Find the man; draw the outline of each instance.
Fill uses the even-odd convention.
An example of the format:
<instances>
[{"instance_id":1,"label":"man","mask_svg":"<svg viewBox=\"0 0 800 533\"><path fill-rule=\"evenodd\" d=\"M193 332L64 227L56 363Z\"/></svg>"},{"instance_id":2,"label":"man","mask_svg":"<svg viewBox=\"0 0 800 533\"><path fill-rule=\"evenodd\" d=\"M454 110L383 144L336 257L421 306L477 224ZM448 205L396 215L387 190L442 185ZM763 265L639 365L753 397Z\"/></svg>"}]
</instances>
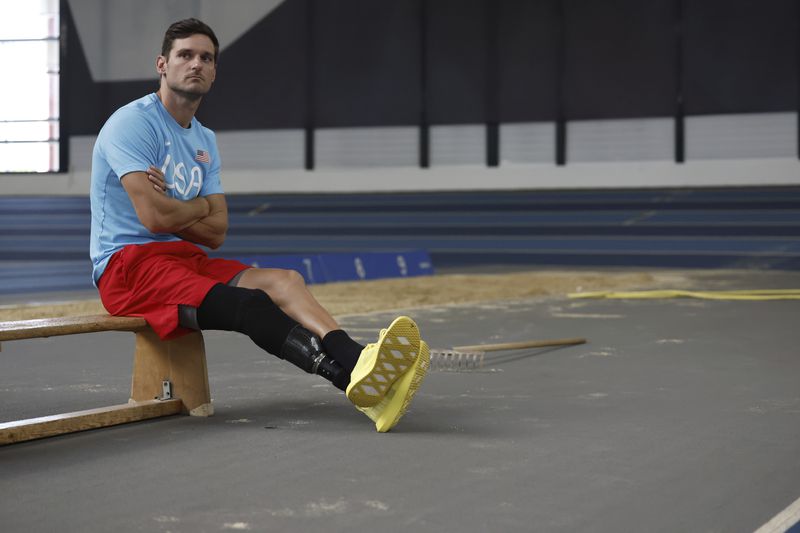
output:
<instances>
[{"instance_id":1,"label":"man","mask_svg":"<svg viewBox=\"0 0 800 533\"><path fill-rule=\"evenodd\" d=\"M319 374L344 391L350 401L375 422L377 431L388 431L399 421L429 368L429 351L411 318L399 317L379 335L377 342L364 347L352 340L308 291L300 274L292 270L253 268L236 261L210 258L196 243L216 250L223 243L228 227L227 207L220 181L220 163L214 133L197 122L194 114L215 80L219 43L211 28L195 18L173 23L167 30L155 67L160 77L160 89L117 110L101 129L93 151L91 189L92 220L90 253L93 263L93 278L106 309L113 315L142 316L162 339L176 338L193 330L210 329L236 331L248 335L259 347L311 373Z\"/></svg>"}]
</instances>

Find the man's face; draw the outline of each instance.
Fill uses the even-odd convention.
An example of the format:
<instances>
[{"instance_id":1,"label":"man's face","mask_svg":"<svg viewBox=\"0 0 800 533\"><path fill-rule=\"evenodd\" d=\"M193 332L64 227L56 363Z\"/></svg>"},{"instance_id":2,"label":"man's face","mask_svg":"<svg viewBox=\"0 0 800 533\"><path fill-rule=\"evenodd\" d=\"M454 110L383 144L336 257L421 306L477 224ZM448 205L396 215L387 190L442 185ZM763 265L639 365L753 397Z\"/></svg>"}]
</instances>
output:
<instances>
[{"instance_id":1,"label":"man's face","mask_svg":"<svg viewBox=\"0 0 800 533\"><path fill-rule=\"evenodd\" d=\"M208 36L201 34L195 34L186 38L174 40L168 59L160 55L157 60L157 69L169 88L175 92L191 98L200 98L208 92L215 78L216 72L216 66L214 58L214 45Z\"/></svg>"}]
</instances>

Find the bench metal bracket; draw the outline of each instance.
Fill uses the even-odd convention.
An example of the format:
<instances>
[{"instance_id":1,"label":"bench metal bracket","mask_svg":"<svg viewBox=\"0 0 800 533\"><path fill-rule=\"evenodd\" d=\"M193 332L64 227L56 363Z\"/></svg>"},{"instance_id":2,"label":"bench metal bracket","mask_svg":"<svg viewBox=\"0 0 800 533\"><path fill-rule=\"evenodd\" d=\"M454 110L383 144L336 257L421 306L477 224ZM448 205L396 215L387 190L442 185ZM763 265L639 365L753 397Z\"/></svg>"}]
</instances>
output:
<instances>
[{"instance_id":1,"label":"bench metal bracket","mask_svg":"<svg viewBox=\"0 0 800 533\"><path fill-rule=\"evenodd\" d=\"M163 401L172 399L172 383L168 380L162 380L162 395L159 399Z\"/></svg>"}]
</instances>

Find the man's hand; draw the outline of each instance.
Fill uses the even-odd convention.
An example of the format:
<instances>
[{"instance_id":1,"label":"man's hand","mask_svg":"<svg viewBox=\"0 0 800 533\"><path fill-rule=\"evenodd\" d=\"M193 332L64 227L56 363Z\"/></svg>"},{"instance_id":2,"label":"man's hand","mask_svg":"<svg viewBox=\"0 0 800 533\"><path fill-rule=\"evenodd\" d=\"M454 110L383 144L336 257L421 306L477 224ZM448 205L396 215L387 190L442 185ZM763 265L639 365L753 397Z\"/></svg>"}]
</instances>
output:
<instances>
[{"instance_id":1,"label":"man's hand","mask_svg":"<svg viewBox=\"0 0 800 533\"><path fill-rule=\"evenodd\" d=\"M153 188L158 192L163 194L167 194L167 186L163 172L157 167L150 165L146 172L149 180L153 185Z\"/></svg>"}]
</instances>

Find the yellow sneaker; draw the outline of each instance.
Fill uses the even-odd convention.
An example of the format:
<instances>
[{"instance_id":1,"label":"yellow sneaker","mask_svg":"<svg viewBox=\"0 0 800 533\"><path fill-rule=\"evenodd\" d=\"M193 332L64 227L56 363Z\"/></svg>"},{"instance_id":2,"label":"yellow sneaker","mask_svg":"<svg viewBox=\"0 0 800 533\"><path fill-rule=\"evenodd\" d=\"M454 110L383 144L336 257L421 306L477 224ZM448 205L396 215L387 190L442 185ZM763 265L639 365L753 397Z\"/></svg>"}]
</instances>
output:
<instances>
[{"instance_id":1,"label":"yellow sneaker","mask_svg":"<svg viewBox=\"0 0 800 533\"><path fill-rule=\"evenodd\" d=\"M413 397L423 381L430 366L430 353L427 343L420 341L420 351L411 369L391 387L382 400L376 406L364 408L360 407L357 408L374 421L378 432L387 432L395 426L405 413Z\"/></svg>"},{"instance_id":2,"label":"yellow sneaker","mask_svg":"<svg viewBox=\"0 0 800 533\"><path fill-rule=\"evenodd\" d=\"M387 329L382 330L376 343L367 345L362 352L351 375L351 380L346 390L347 397L357 407L371 407L380 402L394 383L411 368L418 355L420 343L419 331L413 320L408 317L402 316L395 319Z\"/></svg>"}]
</instances>

